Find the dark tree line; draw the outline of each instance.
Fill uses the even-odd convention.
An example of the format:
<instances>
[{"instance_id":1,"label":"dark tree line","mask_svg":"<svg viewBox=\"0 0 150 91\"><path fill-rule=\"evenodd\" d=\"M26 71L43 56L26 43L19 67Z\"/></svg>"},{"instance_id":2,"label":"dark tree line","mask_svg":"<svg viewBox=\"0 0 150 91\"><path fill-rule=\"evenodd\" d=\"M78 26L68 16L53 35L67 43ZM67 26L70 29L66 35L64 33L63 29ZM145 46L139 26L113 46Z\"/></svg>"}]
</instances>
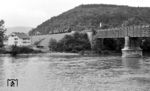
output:
<instances>
[{"instance_id":1,"label":"dark tree line","mask_svg":"<svg viewBox=\"0 0 150 91\"><path fill-rule=\"evenodd\" d=\"M51 39L49 43L49 47L51 51L64 52L78 52L84 50L90 50L91 46L90 48L90 43L86 34L80 33L76 33L72 35L67 35L62 39L59 41L54 40L56 39Z\"/></svg>"}]
</instances>

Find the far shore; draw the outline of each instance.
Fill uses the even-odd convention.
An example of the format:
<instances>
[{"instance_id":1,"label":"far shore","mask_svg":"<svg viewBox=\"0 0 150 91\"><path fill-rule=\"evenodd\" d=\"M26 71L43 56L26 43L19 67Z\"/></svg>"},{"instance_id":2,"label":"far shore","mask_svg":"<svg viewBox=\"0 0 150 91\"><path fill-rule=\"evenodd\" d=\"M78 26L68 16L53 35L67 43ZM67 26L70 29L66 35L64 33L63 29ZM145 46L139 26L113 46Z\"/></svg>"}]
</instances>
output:
<instances>
[{"instance_id":1,"label":"far shore","mask_svg":"<svg viewBox=\"0 0 150 91\"><path fill-rule=\"evenodd\" d=\"M60 56L65 57L69 57L67 56L74 57L92 57L96 56L94 57L100 56L98 57L105 56L120 56L123 54L119 53L113 53L115 52L108 54L83 54L83 55L79 53L74 53L60 52L45 52L41 53L18 53L16 57L27 56L27 57L30 56L38 56L43 57L41 56L45 57L44 56L48 57L46 56L55 57ZM10 56L12 55L8 53L4 54L2 53L1 52L0 57ZM143 57L149 57L150 55L150 53L144 52L143 55Z\"/></svg>"},{"instance_id":2,"label":"far shore","mask_svg":"<svg viewBox=\"0 0 150 91\"><path fill-rule=\"evenodd\" d=\"M60 52L45 52L41 53L19 53L15 56L13 57L21 57L26 56L27 57L34 56L38 56L43 57L41 56L45 57L44 56L48 57L46 56L55 57L61 57L59 56L64 57L92 57L96 56L94 57L101 56L119 56L122 54L120 53L112 53L108 55L102 54L91 54L93 53L88 54L84 53L86 54L74 53ZM7 56L11 56L11 54L7 53L5 54L0 54L0 57Z\"/></svg>"},{"instance_id":3,"label":"far shore","mask_svg":"<svg viewBox=\"0 0 150 91\"><path fill-rule=\"evenodd\" d=\"M58 52L49 52L45 53L20 53L16 55L19 56L57 56L55 55L60 56L80 56L80 54L78 53L72 53ZM11 56L11 54L7 54L9 53L5 54L0 54L0 56Z\"/></svg>"}]
</instances>

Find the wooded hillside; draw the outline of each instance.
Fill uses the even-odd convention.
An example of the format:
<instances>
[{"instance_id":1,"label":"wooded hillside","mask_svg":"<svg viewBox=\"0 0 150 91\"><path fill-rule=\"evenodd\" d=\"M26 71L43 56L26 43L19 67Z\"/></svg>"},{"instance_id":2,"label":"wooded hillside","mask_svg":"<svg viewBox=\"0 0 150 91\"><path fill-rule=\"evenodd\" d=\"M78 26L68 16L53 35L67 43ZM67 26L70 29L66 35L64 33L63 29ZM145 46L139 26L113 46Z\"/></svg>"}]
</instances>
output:
<instances>
[{"instance_id":1,"label":"wooded hillside","mask_svg":"<svg viewBox=\"0 0 150 91\"><path fill-rule=\"evenodd\" d=\"M122 6L112 5L94 4L90 4L88 5L81 5L70 10L52 18L44 22L38 26L34 29L29 32L30 35L41 34L47 34L55 32L63 32L67 30L76 31L81 31L85 29L93 28L94 29L98 29L99 27L100 22L102 22L103 26L102 28L120 27L120 26L124 25L128 26L129 25L137 25L146 24L150 24L150 8L146 7L136 7Z\"/></svg>"}]
</instances>

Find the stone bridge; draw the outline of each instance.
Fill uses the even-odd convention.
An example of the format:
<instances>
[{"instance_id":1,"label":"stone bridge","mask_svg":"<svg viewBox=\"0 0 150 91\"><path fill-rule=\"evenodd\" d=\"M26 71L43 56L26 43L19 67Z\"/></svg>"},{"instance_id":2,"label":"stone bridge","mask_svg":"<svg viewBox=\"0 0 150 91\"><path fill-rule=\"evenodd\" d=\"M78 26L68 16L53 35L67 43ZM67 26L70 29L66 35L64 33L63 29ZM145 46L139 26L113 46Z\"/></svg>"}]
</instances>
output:
<instances>
[{"instance_id":1,"label":"stone bridge","mask_svg":"<svg viewBox=\"0 0 150 91\"><path fill-rule=\"evenodd\" d=\"M98 30L94 31L97 33L95 33L92 31L88 31L87 33L92 47L92 40L95 39L102 38L100 39L107 38L124 38L125 40L124 48L122 50L122 57L141 57L142 55L142 49L140 48L140 44L139 37L150 37L150 26L148 25L143 25L139 26L135 26L121 27L117 28L103 29Z\"/></svg>"}]
</instances>

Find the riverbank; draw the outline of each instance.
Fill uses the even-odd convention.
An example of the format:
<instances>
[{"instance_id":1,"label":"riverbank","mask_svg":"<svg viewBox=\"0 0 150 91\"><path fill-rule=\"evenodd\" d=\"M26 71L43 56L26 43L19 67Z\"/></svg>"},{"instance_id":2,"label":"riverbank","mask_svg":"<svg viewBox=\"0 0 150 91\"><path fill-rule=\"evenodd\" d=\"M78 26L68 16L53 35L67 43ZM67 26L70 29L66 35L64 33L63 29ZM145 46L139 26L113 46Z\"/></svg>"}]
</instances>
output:
<instances>
[{"instance_id":1,"label":"riverbank","mask_svg":"<svg viewBox=\"0 0 150 91\"><path fill-rule=\"evenodd\" d=\"M89 53L83 53L85 54L77 53L73 53L59 52L41 52L43 53L40 52L38 53L19 53L15 56L18 57L24 57L22 56L27 57L36 56L47 57L45 56L54 57L100 57L115 56L120 56L121 58L122 54L123 53L115 52L110 52L107 54L101 54L91 53L93 52ZM0 57L6 56L10 57L8 56L13 56L9 53L0 53ZM150 53L146 52L144 52L143 55L143 57L149 57L150 55Z\"/></svg>"},{"instance_id":2,"label":"riverbank","mask_svg":"<svg viewBox=\"0 0 150 91\"><path fill-rule=\"evenodd\" d=\"M63 56L61 57L65 56L63 57L68 56L73 56L71 57L75 56L73 57L81 56L77 53L67 53L53 52L54 53L50 52L48 53L20 53L15 56L15 57L19 57L26 56L26 57L37 56L48 57L49 55L49 57L53 56L54 57L58 57L56 56L60 57ZM11 54L7 53L5 54L0 54L0 57L9 56L7 57L12 56Z\"/></svg>"}]
</instances>

